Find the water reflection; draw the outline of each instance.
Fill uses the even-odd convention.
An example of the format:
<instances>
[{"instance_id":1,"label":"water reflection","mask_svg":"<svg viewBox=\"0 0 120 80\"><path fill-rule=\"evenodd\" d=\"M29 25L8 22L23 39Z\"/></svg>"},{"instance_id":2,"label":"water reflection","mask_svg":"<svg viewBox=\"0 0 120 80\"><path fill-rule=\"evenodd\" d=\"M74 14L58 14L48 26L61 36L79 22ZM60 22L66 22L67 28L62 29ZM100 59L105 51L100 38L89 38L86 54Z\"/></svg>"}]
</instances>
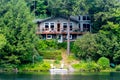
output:
<instances>
[{"instance_id":1,"label":"water reflection","mask_svg":"<svg viewBox=\"0 0 120 80\"><path fill-rule=\"evenodd\" d=\"M106 73L108 72L104 73L77 73L65 75L61 75L55 74L57 75L51 75L48 73L16 73L18 74L12 73L0 73L0 80L120 80L120 72L114 72Z\"/></svg>"}]
</instances>

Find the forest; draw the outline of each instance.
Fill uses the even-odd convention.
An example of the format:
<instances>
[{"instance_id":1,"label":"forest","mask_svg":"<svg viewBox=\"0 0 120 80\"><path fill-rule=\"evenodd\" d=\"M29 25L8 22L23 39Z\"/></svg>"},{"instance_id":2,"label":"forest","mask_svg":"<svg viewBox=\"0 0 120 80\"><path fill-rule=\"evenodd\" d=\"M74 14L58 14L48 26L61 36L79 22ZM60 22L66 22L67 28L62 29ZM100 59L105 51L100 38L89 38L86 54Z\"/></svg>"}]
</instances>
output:
<instances>
[{"instance_id":1,"label":"forest","mask_svg":"<svg viewBox=\"0 0 120 80\"><path fill-rule=\"evenodd\" d=\"M105 58L110 63L106 65L108 67L111 63L113 68L115 64L116 65L120 68L119 63L120 65L120 1L118 0L0 0L0 68L15 68L20 66L29 65L31 64L40 62L40 64L44 66L51 67L46 63L42 63L44 59L56 59L56 64L62 57L60 56L62 51L58 50L62 48L66 49L66 43L57 43L56 40L52 40L48 41L42 40L35 34L36 32L36 24L32 21L39 18L42 19L52 16L65 15L63 16L77 15L81 14L82 15L89 14L91 17L92 28L92 32L90 34L89 32L85 34L82 38L76 40L75 42L71 43L70 50L73 56L74 55L80 62L80 60L87 61L94 61L95 63L99 63L99 59L101 58ZM72 65L75 66L79 66L77 65ZM100 63L103 64L105 63Z\"/></svg>"}]
</instances>

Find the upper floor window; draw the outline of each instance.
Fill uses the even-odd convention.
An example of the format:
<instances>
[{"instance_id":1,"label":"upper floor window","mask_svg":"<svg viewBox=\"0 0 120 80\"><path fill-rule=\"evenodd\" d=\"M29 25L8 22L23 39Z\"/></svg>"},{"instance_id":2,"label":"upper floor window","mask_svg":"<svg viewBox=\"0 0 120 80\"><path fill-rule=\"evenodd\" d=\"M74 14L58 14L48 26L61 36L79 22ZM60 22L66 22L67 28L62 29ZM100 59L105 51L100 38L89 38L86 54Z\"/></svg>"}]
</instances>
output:
<instances>
[{"instance_id":1,"label":"upper floor window","mask_svg":"<svg viewBox=\"0 0 120 80\"><path fill-rule=\"evenodd\" d=\"M83 20L90 20L90 16L83 16Z\"/></svg>"},{"instance_id":2,"label":"upper floor window","mask_svg":"<svg viewBox=\"0 0 120 80\"><path fill-rule=\"evenodd\" d=\"M90 20L90 16L87 16L87 20Z\"/></svg>"},{"instance_id":3,"label":"upper floor window","mask_svg":"<svg viewBox=\"0 0 120 80\"><path fill-rule=\"evenodd\" d=\"M63 30L67 30L67 23L63 23Z\"/></svg>"},{"instance_id":4,"label":"upper floor window","mask_svg":"<svg viewBox=\"0 0 120 80\"><path fill-rule=\"evenodd\" d=\"M54 30L54 23L50 23L50 26L51 30Z\"/></svg>"},{"instance_id":5,"label":"upper floor window","mask_svg":"<svg viewBox=\"0 0 120 80\"><path fill-rule=\"evenodd\" d=\"M86 16L83 16L83 20L86 20Z\"/></svg>"},{"instance_id":6,"label":"upper floor window","mask_svg":"<svg viewBox=\"0 0 120 80\"><path fill-rule=\"evenodd\" d=\"M49 23L45 23L45 30L48 30L49 26Z\"/></svg>"},{"instance_id":7,"label":"upper floor window","mask_svg":"<svg viewBox=\"0 0 120 80\"><path fill-rule=\"evenodd\" d=\"M83 31L90 31L90 24L83 24Z\"/></svg>"}]
</instances>

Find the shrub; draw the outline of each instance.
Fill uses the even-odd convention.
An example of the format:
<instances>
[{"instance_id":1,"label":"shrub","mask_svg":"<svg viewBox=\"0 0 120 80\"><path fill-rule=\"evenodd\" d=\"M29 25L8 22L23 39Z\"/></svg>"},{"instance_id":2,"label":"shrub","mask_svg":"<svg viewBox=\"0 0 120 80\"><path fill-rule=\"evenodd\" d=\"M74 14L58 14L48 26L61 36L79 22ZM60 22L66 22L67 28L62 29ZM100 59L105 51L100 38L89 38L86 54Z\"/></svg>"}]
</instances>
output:
<instances>
[{"instance_id":1,"label":"shrub","mask_svg":"<svg viewBox=\"0 0 120 80\"><path fill-rule=\"evenodd\" d=\"M52 39L53 40L39 40L36 45L36 47L39 52L43 50L50 49L56 49L57 47L57 41Z\"/></svg>"},{"instance_id":2,"label":"shrub","mask_svg":"<svg viewBox=\"0 0 120 80\"><path fill-rule=\"evenodd\" d=\"M41 57L42 55L44 59L56 59L61 60L62 59L61 52L62 51L56 50L51 50L53 51L50 50L48 51L41 51L40 53Z\"/></svg>"},{"instance_id":3,"label":"shrub","mask_svg":"<svg viewBox=\"0 0 120 80\"><path fill-rule=\"evenodd\" d=\"M116 66L115 70L118 71L120 71L120 65Z\"/></svg>"},{"instance_id":4,"label":"shrub","mask_svg":"<svg viewBox=\"0 0 120 80\"><path fill-rule=\"evenodd\" d=\"M99 71L100 69L98 65L94 62L93 61L87 62L81 61L83 62L81 62L78 64L73 64L72 66L76 69L82 71L90 71L88 72L95 71Z\"/></svg>"},{"instance_id":5,"label":"shrub","mask_svg":"<svg viewBox=\"0 0 120 80\"><path fill-rule=\"evenodd\" d=\"M26 71L49 71L50 67L50 63L46 62L41 62L43 63L36 63L33 65L34 64L30 64L24 65L19 67L19 71L23 71L21 72Z\"/></svg>"},{"instance_id":6,"label":"shrub","mask_svg":"<svg viewBox=\"0 0 120 80\"><path fill-rule=\"evenodd\" d=\"M110 67L110 63L109 59L105 57L102 57L98 59L97 63L100 67L102 70L106 69Z\"/></svg>"},{"instance_id":7,"label":"shrub","mask_svg":"<svg viewBox=\"0 0 120 80\"><path fill-rule=\"evenodd\" d=\"M60 61L59 60L55 60L54 63L56 64L60 64Z\"/></svg>"},{"instance_id":8,"label":"shrub","mask_svg":"<svg viewBox=\"0 0 120 80\"><path fill-rule=\"evenodd\" d=\"M63 43L58 43L58 49L65 48L63 49L67 49L67 42L61 42ZM70 42L70 50L72 50L73 52L74 42Z\"/></svg>"}]
</instances>

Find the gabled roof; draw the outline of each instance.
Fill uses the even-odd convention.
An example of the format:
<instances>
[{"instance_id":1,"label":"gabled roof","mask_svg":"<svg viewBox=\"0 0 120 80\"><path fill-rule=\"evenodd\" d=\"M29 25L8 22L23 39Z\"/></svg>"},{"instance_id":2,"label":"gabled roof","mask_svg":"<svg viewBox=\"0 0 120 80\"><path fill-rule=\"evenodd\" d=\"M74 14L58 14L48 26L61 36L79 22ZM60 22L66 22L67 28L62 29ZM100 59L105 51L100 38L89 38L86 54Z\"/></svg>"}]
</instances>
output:
<instances>
[{"instance_id":1,"label":"gabled roof","mask_svg":"<svg viewBox=\"0 0 120 80\"><path fill-rule=\"evenodd\" d=\"M36 19L35 22L37 23L41 23L55 18L63 18L67 20L68 18L69 17L62 16L58 16L56 17L50 17L43 19ZM70 17L70 21L72 21L78 23L79 21L77 19Z\"/></svg>"}]
</instances>

